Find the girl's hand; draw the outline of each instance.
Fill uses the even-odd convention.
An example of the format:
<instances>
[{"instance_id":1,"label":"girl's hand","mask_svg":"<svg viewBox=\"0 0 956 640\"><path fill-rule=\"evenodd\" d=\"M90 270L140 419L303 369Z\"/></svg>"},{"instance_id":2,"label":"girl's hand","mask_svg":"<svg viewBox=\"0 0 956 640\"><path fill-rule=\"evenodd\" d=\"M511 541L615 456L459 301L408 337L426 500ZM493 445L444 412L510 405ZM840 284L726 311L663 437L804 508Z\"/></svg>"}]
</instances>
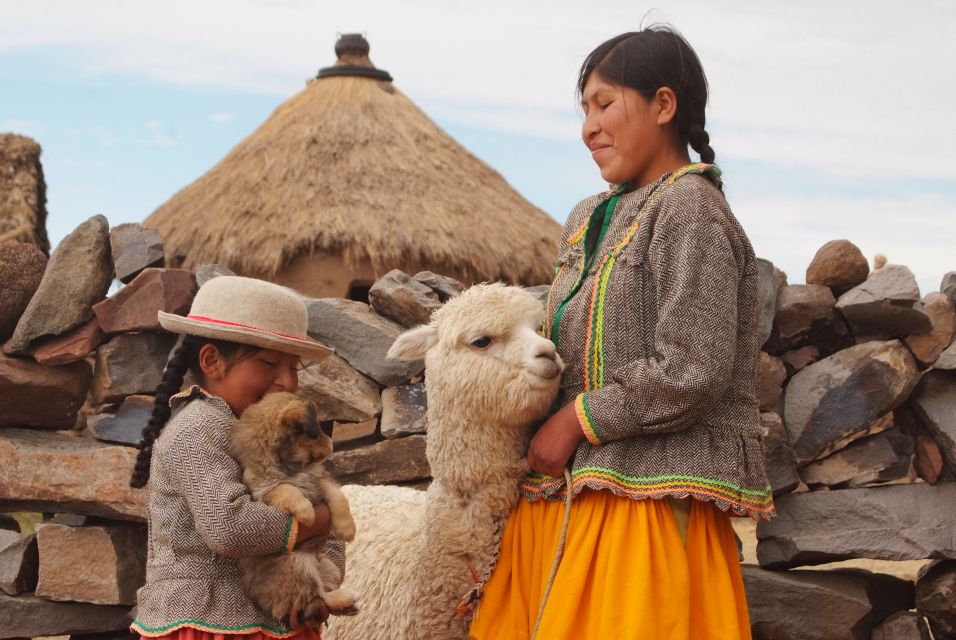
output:
<instances>
[{"instance_id":1,"label":"girl's hand","mask_svg":"<svg viewBox=\"0 0 956 640\"><path fill-rule=\"evenodd\" d=\"M297 544L316 537L324 537L328 535L330 529L331 517L331 513L328 507L324 502L313 506L315 519L312 525L306 525L300 522L298 530Z\"/></svg>"},{"instance_id":2,"label":"girl's hand","mask_svg":"<svg viewBox=\"0 0 956 640\"><path fill-rule=\"evenodd\" d=\"M585 439L583 431L578 419L572 402L564 406L543 424L532 439L529 448L527 459L529 467L534 471L556 477L562 476L565 467L581 441Z\"/></svg>"}]
</instances>

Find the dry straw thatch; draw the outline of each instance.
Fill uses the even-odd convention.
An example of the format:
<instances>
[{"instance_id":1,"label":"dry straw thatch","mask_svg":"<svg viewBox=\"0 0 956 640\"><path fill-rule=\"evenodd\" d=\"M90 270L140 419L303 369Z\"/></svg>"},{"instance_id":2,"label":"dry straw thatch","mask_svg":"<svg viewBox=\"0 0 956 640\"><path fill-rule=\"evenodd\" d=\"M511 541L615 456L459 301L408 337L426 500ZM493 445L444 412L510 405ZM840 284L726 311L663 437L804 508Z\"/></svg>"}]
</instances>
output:
<instances>
[{"instance_id":1,"label":"dry straw thatch","mask_svg":"<svg viewBox=\"0 0 956 640\"><path fill-rule=\"evenodd\" d=\"M473 281L498 279L529 285L550 282L561 229L555 221L520 196L500 175L451 138L387 80L338 72L375 70L367 56L368 44L363 51L343 50L338 45L339 61L299 93L278 107L265 123L230 151L216 166L158 208L144 223L161 231L169 263L189 268L202 263L221 263L241 274L269 278L301 256L317 253L341 255L349 266L367 258L378 273L410 263L437 271L454 270Z\"/></svg>"},{"instance_id":2,"label":"dry straw thatch","mask_svg":"<svg viewBox=\"0 0 956 640\"><path fill-rule=\"evenodd\" d=\"M28 137L4 132L0 137L0 242L10 240L35 243L44 253L49 253L50 246L46 230L46 205L45 184L40 160L41 148L37 142Z\"/></svg>"}]
</instances>

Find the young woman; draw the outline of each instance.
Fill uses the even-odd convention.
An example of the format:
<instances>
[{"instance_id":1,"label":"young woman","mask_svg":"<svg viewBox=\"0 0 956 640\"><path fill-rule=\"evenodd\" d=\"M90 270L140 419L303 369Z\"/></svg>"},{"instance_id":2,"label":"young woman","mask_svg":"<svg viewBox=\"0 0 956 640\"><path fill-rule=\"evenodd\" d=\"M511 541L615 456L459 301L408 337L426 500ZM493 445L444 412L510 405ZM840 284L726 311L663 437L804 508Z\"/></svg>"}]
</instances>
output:
<instances>
[{"instance_id":1,"label":"young woman","mask_svg":"<svg viewBox=\"0 0 956 640\"><path fill-rule=\"evenodd\" d=\"M471 638L509 640L546 639L738 640L751 634L730 514L768 518L774 509L764 467L757 393L757 271L753 249L725 200L705 125L706 79L695 52L680 35L663 27L618 36L600 45L586 59L577 82L584 114L582 138L611 191L585 199L572 211L564 228L562 251L548 299L548 333L566 364L559 410L540 427L530 444L528 461L533 472L522 485L523 496L504 530L499 562L487 583L471 628ZM562 533L565 466L571 468L573 502L566 534ZM562 535L565 549L551 581L552 562ZM688 146L698 153L703 162L691 165ZM539 620L539 607L550 582L551 591Z\"/></svg>"},{"instance_id":2,"label":"young woman","mask_svg":"<svg viewBox=\"0 0 956 640\"><path fill-rule=\"evenodd\" d=\"M271 283L241 277L221 277L210 280L199 289L187 317L159 312L162 327L184 335L183 342L167 364L130 484L141 488L149 480L148 514L149 536L146 584L139 590L137 617L130 629L144 637L183 640L209 640L285 638L318 639L317 625L274 619L258 608L244 592L237 557L292 551L297 542L328 534L330 515L326 505L316 505L314 525L300 525L297 519L252 499L241 478L241 469L228 452L228 430L245 409L271 391L296 391L300 358L319 359L330 351L307 337L308 316L304 305L294 293ZM344 552L341 543L330 538L326 551L344 572ZM186 370L193 373L198 384L180 392ZM170 422L171 410L179 410Z\"/></svg>"}]
</instances>

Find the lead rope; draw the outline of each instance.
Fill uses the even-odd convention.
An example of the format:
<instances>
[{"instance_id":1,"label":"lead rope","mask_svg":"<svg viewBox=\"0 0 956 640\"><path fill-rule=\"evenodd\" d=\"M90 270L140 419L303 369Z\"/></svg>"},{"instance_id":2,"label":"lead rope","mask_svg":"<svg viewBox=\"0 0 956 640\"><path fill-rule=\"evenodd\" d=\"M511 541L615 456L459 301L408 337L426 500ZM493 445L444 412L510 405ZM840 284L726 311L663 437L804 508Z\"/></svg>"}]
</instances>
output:
<instances>
[{"instance_id":1,"label":"lead rope","mask_svg":"<svg viewBox=\"0 0 956 640\"><path fill-rule=\"evenodd\" d=\"M530 640L536 640L548 598L563 554L570 516L573 494L571 486L571 475L569 469L565 467L564 472L564 477L566 486L565 507L565 512L560 535L554 557L550 573L542 599L532 635Z\"/></svg>"}]
</instances>

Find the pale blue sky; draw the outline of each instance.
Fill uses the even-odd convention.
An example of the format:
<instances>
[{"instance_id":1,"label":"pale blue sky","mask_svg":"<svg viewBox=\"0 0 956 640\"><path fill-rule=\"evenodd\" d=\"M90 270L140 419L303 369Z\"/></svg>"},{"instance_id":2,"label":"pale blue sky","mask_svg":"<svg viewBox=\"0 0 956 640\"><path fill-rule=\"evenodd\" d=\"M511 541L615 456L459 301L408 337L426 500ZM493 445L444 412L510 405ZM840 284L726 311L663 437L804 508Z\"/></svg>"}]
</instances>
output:
<instances>
[{"instance_id":1,"label":"pale blue sky","mask_svg":"<svg viewBox=\"0 0 956 640\"><path fill-rule=\"evenodd\" d=\"M209 168L321 68L332 63L336 32L363 31L371 41L373 62L394 74L396 85L466 147L497 169L524 196L560 222L576 201L604 187L578 136L580 120L574 104L573 81L583 56L603 39L639 27L646 14L675 24L696 48L712 83L708 128L727 182L726 195L760 255L774 261L797 283L818 246L840 236L855 241L869 258L878 251L915 270L923 293L936 289L944 272L956 269L956 128L950 124L956 89L949 80L956 57L956 10L947 2L922 2L903 11L900 4L803 2L780 7L754 2L583 3L560 0L523 2L408 0L346 3L249 0L168 1L4 2L0 2L0 130L28 134L41 142L48 190L49 232L54 243L91 214L104 213L113 224L139 220Z\"/></svg>"}]
</instances>

